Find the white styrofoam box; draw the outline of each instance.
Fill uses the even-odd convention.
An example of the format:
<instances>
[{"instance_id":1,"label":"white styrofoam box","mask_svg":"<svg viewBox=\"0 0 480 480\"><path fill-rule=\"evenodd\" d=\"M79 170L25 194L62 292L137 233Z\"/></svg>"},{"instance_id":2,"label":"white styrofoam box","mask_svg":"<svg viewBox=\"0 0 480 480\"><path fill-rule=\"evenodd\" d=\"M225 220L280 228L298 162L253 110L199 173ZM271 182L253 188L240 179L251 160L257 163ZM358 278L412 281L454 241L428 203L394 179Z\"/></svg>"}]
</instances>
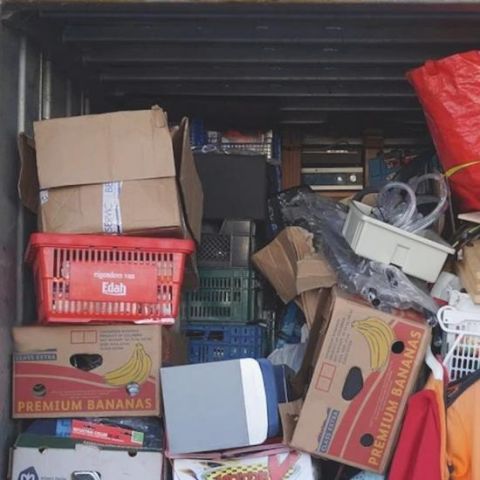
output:
<instances>
[{"instance_id":1,"label":"white styrofoam box","mask_svg":"<svg viewBox=\"0 0 480 480\"><path fill-rule=\"evenodd\" d=\"M163 457L162 452L137 451L134 455L126 450L107 450L88 445L77 444L75 448L36 448L17 446L12 449L11 464L11 480L38 480L47 479L70 480L75 478L88 480L127 480L137 478L144 480L158 480L162 479Z\"/></svg>"},{"instance_id":2,"label":"white styrofoam box","mask_svg":"<svg viewBox=\"0 0 480 480\"><path fill-rule=\"evenodd\" d=\"M445 262L448 254L454 254L454 249L440 239L433 240L426 237L432 235L427 231L426 236L411 233L376 219L370 216L372 208L359 202L353 201L343 228L343 235L357 255L380 262L397 266L402 269L404 273L419 278L428 282L435 282Z\"/></svg>"}]
</instances>

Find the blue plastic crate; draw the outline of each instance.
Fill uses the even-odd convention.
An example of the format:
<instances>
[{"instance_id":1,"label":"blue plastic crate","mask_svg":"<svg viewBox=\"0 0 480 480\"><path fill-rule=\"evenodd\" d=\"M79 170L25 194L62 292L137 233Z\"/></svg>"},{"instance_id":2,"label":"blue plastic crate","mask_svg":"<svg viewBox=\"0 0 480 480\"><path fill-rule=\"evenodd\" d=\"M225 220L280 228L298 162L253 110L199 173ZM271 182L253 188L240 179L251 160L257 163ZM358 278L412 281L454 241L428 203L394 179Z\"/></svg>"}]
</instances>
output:
<instances>
[{"instance_id":1,"label":"blue plastic crate","mask_svg":"<svg viewBox=\"0 0 480 480\"><path fill-rule=\"evenodd\" d=\"M266 340L266 329L257 325L241 325L199 324L189 325L186 330L186 335L189 340L189 357L190 363L203 363L208 362L244 358L259 358L263 357Z\"/></svg>"}]
</instances>

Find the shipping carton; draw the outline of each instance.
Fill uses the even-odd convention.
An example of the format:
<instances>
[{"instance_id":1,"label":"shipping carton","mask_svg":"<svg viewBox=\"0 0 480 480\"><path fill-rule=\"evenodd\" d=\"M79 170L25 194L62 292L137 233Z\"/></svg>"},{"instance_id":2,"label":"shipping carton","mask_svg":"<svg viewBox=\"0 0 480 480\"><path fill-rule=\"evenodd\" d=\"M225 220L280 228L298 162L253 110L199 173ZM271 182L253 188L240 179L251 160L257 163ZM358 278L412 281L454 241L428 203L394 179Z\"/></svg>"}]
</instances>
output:
<instances>
[{"instance_id":1,"label":"shipping carton","mask_svg":"<svg viewBox=\"0 0 480 480\"><path fill-rule=\"evenodd\" d=\"M101 448L93 445L76 444L66 439L25 435L20 436L11 452L10 471L9 479L16 480L66 480L127 479L141 478L143 480L160 480L164 464L162 452L146 451L137 451L133 452L126 450Z\"/></svg>"},{"instance_id":2,"label":"shipping carton","mask_svg":"<svg viewBox=\"0 0 480 480\"><path fill-rule=\"evenodd\" d=\"M298 452L289 451L284 453L270 454L261 453L256 456L249 456L211 461L210 462L200 459L177 459L173 461L173 480L196 480L200 479L211 480L244 480L248 479L263 480L283 480L288 479L315 480L315 476L310 455Z\"/></svg>"},{"instance_id":3,"label":"shipping carton","mask_svg":"<svg viewBox=\"0 0 480 480\"><path fill-rule=\"evenodd\" d=\"M319 254L315 253L312 242L313 238L312 234L299 227L287 227L268 245L253 255L252 260L255 266L262 272L272 285L281 299L286 303L290 302L300 294L306 291L326 287L330 287L336 283L336 277L325 258Z\"/></svg>"},{"instance_id":4,"label":"shipping carton","mask_svg":"<svg viewBox=\"0 0 480 480\"><path fill-rule=\"evenodd\" d=\"M110 416L144 416L160 414L159 370L161 365L161 327L153 325L122 325L92 326L18 327L13 329L14 346L13 365L13 418L81 417Z\"/></svg>"},{"instance_id":5,"label":"shipping carton","mask_svg":"<svg viewBox=\"0 0 480 480\"><path fill-rule=\"evenodd\" d=\"M36 158L32 143L24 136L19 137L19 148L22 161L19 192L26 207L38 211L40 231L67 233L119 233L137 235L156 235L200 239L203 204L203 192L189 143L188 120L184 119L179 126L170 133L166 114L157 106L149 110L121 112L46 120L34 123Z\"/></svg>"},{"instance_id":6,"label":"shipping carton","mask_svg":"<svg viewBox=\"0 0 480 480\"><path fill-rule=\"evenodd\" d=\"M376 310L336 289L332 295L329 311L329 323L325 333L319 336L320 347L314 363L314 372L296 424L287 426L286 430L292 432L291 446L318 456L382 474L387 467L395 444L407 400L413 389L430 340L430 329L420 316L410 311L389 314ZM289 412L283 405L281 419L295 419L295 408Z\"/></svg>"}]
</instances>

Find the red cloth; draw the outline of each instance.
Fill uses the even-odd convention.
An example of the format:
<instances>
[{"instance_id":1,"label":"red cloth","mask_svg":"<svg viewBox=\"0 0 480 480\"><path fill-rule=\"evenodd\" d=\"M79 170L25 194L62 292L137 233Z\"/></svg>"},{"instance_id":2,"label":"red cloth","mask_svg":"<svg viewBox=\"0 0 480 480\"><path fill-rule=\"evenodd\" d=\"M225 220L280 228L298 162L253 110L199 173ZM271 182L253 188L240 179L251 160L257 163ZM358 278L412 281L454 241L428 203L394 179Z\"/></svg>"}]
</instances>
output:
<instances>
[{"instance_id":1,"label":"red cloth","mask_svg":"<svg viewBox=\"0 0 480 480\"><path fill-rule=\"evenodd\" d=\"M407 73L407 77L414 87L425 112L427 122L442 165L449 179L452 192L458 208L461 212L480 211L480 51L470 51L434 61L429 61L423 66Z\"/></svg>"},{"instance_id":2,"label":"red cloth","mask_svg":"<svg viewBox=\"0 0 480 480\"><path fill-rule=\"evenodd\" d=\"M442 438L440 414L436 393L432 390L424 390L413 395L409 400L400 436L395 452L388 480L442 480L441 466Z\"/></svg>"}]
</instances>

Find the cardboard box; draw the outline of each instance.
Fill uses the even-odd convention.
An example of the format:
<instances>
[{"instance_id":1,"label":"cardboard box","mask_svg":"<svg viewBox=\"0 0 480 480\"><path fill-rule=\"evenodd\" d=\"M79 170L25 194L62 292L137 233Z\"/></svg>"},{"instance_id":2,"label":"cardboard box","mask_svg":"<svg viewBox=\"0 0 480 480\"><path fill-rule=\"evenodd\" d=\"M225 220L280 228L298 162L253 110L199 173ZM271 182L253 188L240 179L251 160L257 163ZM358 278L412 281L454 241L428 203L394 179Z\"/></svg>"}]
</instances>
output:
<instances>
[{"instance_id":1,"label":"cardboard box","mask_svg":"<svg viewBox=\"0 0 480 480\"><path fill-rule=\"evenodd\" d=\"M315 253L312 242L313 238L312 234L299 227L287 227L267 246L253 255L252 260L255 266L262 272L272 285L281 299L286 303L290 302L303 292L319 288L330 287L336 283L336 276L323 256Z\"/></svg>"},{"instance_id":2,"label":"cardboard box","mask_svg":"<svg viewBox=\"0 0 480 480\"><path fill-rule=\"evenodd\" d=\"M118 233L138 235L157 235L200 239L203 204L203 192L189 143L188 120L184 118L179 127L170 132L166 114L157 106L150 110L121 112L46 120L34 123L36 152L36 161L32 143L24 136L19 137L19 149L22 162L19 191L26 207L38 211L40 231L67 233Z\"/></svg>"},{"instance_id":3,"label":"cardboard box","mask_svg":"<svg viewBox=\"0 0 480 480\"><path fill-rule=\"evenodd\" d=\"M290 446L318 456L382 474L387 467L397 438L407 400L413 389L430 340L430 330L423 318L412 311L389 314L376 310L336 289L333 291L329 312L329 323L325 334L320 336L321 347L317 356L313 376L295 426L287 426L286 431L293 431ZM286 416L284 406L282 418L295 419L297 411Z\"/></svg>"},{"instance_id":4,"label":"cardboard box","mask_svg":"<svg viewBox=\"0 0 480 480\"><path fill-rule=\"evenodd\" d=\"M163 452L137 451L133 454L127 450L101 448L97 446L77 444L65 439L38 436L20 435L11 453L9 478L13 480L72 480L129 479L140 478L144 480L158 480L162 478L163 462Z\"/></svg>"},{"instance_id":5,"label":"cardboard box","mask_svg":"<svg viewBox=\"0 0 480 480\"><path fill-rule=\"evenodd\" d=\"M316 478L312 465L311 457L303 453L292 451L271 454L261 453L251 456L216 460L211 462L201 459L177 459L173 461L173 480L195 480L199 479L210 480L244 480L248 479L263 480L278 480L291 479L312 480Z\"/></svg>"},{"instance_id":6,"label":"cardboard box","mask_svg":"<svg viewBox=\"0 0 480 480\"><path fill-rule=\"evenodd\" d=\"M159 370L161 365L161 327L153 325L122 325L90 326L19 327L13 329L14 346L13 365L13 418L29 418L117 416L144 416L160 414Z\"/></svg>"}]
</instances>

